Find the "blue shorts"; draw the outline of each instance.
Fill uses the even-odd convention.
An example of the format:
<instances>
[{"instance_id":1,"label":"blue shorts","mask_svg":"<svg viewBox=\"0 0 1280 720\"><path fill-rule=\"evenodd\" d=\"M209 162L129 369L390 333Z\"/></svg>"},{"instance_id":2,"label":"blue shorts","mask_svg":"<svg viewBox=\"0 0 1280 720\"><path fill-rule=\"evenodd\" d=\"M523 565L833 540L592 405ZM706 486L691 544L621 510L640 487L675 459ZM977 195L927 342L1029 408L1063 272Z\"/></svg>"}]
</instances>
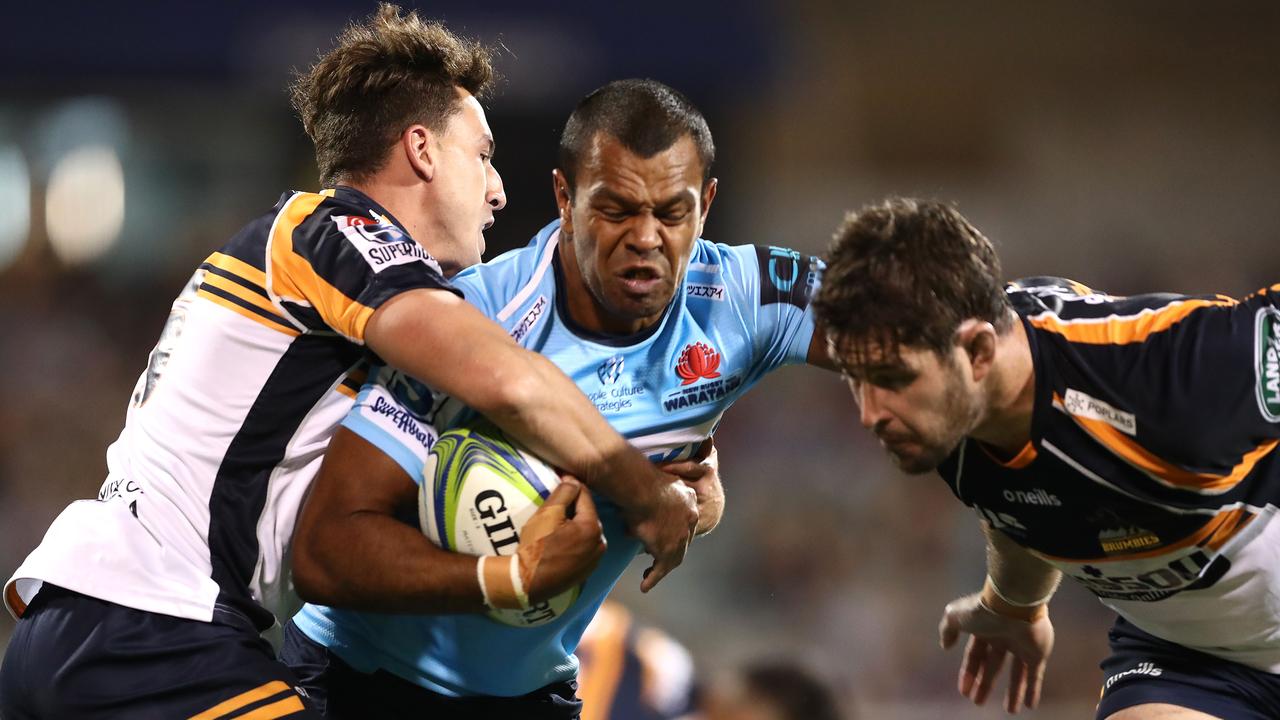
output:
<instances>
[{"instance_id":1,"label":"blue shorts","mask_svg":"<svg viewBox=\"0 0 1280 720\"><path fill-rule=\"evenodd\" d=\"M1125 708L1146 703L1163 703L1200 711L1228 720L1274 720L1280 716L1280 676L1177 645L1144 632L1122 618L1118 618L1109 634L1112 655L1101 663L1105 678L1096 718L1102 720Z\"/></svg>"},{"instance_id":2,"label":"blue shorts","mask_svg":"<svg viewBox=\"0 0 1280 720\"><path fill-rule=\"evenodd\" d=\"M439 694L382 670L369 674L352 669L327 648L313 641L291 621L285 627L281 658L296 674L311 703L332 720L366 720L373 717L383 720L432 718L442 720L492 720L496 718L519 718L523 720L575 720L581 716L582 702L576 697L577 682L553 683L527 695L515 697L452 697Z\"/></svg>"},{"instance_id":3,"label":"blue shorts","mask_svg":"<svg viewBox=\"0 0 1280 720\"><path fill-rule=\"evenodd\" d=\"M200 718L204 720L250 716L259 720L319 718L319 714L304 705L292 673L279 661L248 618L229 612L217 612L211 623L134 610L45 583L18 622L0 668L0 716L6 720L33 720L40 717L73 720Z\"/></svg>"}]
</instances>

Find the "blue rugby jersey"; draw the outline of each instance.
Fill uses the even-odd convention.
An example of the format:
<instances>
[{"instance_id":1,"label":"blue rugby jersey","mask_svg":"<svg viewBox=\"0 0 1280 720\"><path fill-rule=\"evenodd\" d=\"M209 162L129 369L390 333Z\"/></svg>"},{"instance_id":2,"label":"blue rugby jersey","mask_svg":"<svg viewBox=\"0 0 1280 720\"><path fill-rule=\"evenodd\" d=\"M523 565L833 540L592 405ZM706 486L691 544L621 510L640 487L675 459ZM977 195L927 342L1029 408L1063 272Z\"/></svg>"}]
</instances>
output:
<instances>
[{"instance_id":1,"label":"blue rugby jersey","mask_svg":"<svg viewBox=\"0 0 1280 720\"><path fill-rule=\"evenodd\" d=\"M570 376L618 431L657 461L687 458L713 431L727 407L768 372L782 365L805 362L814 329L809 303L820 279L822 262L790 250L769 247L730 246L697 239L682 286L658 324L632 337L604 337L573 325L564 306L557 256L559 225L557 221L541 230L529 245L459 274L452 281L468 300L504 327L520 345L545 355ZM477 614L415 616L360 613L307 605L294 619L302 631L357 669L368 673L380 668L443 695L517 696L575 676L578 665L573 653L588 621L641 547L627 532L618 507L598 499L609 549L570 610L554 621L534 628L509 627ZM442 403L426 388L387 368L376 368L344 424L396 460L411 478L420 483L424 459L435 438Z\"/></svg>"},{"instance_id":2,"label":"blue rugby jersey","mask_svg":"<svg viewBox=\"0 0 1280 720\"><path fill-rule=\"evenodd\" d=\"M1010 285L1009 295L1029 337L1035 372L1035 399L1030 442L1014 459L1002 462L968 438L938 470L955 494L986 521L1096 594L1102 602L1138 627L1165 640L1271 672L1280 672L1280 525L1275 520L1280 489L1280 467L1275 450L1280 433L1280 284L1238 301L1222 296L1145 295L1115 298L1059 278L1033 278Z\"/></svg>"}]
</instances>

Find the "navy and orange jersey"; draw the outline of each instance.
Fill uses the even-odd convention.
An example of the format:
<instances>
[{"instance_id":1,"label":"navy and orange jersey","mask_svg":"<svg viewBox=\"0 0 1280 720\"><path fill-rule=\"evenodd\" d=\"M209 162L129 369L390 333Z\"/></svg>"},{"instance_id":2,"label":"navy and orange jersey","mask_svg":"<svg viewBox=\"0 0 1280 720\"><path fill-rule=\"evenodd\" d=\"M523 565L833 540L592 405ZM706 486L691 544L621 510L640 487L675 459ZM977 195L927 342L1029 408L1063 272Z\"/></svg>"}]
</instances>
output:
<instances>
[{"instance_id":1,"label":"navy and orange jersey","mask_svg":"<svg viewBox=\"0 0 1280 720\"><path fill-rule=\"evenodd\" d=\"M272 210L247 225L199 267L177 300L133 395L122 434L107 452L109 473L97 499L72 503L6 586L5 603L18 615L43 581L132 608L198 620L210 620L216 605L233 607L268 626L272 611L285 614L297 609L285 560L296 514L330 437L350 406L367 370L364 329L376 309L393 295L421 287L454 292L437 264L388 212L357 190L343 187L318 193L287 192Z\"/></svg>"},{"instance_id":2,"label":"navy and orange jersey","mask_svg":"<svg viewBox=\"0 0 1280 720\"><path fill-rule=\"evenodd\" d=\"M1011 284L1007 292L1028 336L1035 374L1035 397L1030 442L1012 459L1000 459L975 440L966 439L938 470L956 495L994 527L1090 589L1106 604L1143 630L1170 641L1271 672L1280 672L1280 525L1274 522L1280 491L1280 284L1238 301L1224 296L1145 295L1116 298L1058 278L1033 278Z\"/></svg>"},{"instance_id":3,"label":"navy and orange jersey","mask_svg":"<svg viewBox=\"0 0 1280 720\"><path fill-rule=\"evenodd\" d=\"M582 720L673 720L688 716L695 711L695 674L691 656L682 645L660 630L635 623L627 610L617 603L606 601L588 626L576 650L579 659L578 696L583 701Z\"/></svg>"}]
</instances>

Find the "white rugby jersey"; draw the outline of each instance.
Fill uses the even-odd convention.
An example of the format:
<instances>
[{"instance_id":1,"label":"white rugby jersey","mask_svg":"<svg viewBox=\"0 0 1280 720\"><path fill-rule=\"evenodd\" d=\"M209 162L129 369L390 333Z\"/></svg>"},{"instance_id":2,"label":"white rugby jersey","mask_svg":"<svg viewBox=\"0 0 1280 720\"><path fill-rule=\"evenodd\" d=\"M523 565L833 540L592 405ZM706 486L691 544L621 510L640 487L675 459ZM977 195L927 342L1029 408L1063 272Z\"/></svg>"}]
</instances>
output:
<instances>
[{"instance_id":1,"label":"white rugby jersey","mask_svg":"<svg viewBox=\"0 0 1280 720\"><path fill-rule=\"evenodd\" d=\"M437 264L384 209L357 190L341 187L319 193L286 193L272 210L249 224L198 268L177 300L133 394L124 429L107 453L109 474L96 499L74 502L55 520L42 541L4 587L5 605L18 617L44 581L135 609L205 621L211 620L216 607L248 615L262 629L297 609L286 560L296 515L329 440L363 382L365 325L377 307L393 296L416 287L452 290Z\"/></svg>"}]
</instances>

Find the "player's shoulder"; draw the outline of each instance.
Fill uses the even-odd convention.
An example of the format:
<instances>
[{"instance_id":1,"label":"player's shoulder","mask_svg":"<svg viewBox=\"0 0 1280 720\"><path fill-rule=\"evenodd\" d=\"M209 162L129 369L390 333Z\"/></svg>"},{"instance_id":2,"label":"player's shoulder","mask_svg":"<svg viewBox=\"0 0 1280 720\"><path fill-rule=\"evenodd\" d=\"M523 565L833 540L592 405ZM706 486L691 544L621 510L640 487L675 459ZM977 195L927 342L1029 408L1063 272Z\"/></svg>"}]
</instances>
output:
<instances>
[{"instance_id":1,"label":"player's shoulder","mask_svg":"<svg viewBox=\"0 0 1280 720\"><path fill-rule=\"evenodd\" d=\"M511 250L480 264L465 269L453 277L453 282L470 299L477 293L483 294L489 302L506 303L527 288L553 282L554 274L551 269L559 239L559 221L555 220L544 227L523 247Z\"/></svg>"},{"instance_id":2,"label":"player's shoulder","mask_svg":"<svg viewBox=\"0 0 1280 720\"><path fill-rule=\"evenodd\" d=\"M1078 281L1052 276L1034 276L1013 281L1007 284L1006 290L1015 309L1020 315L1051 323L1060 321L1088 323L1114 319L1119 322L1158 315L1166 322L1183 318L1202 308L1229 307L1236 304L1236 300L1220 295L1188 295L1164 292L1129 295L1118 295L1096 290Z\"/></svg>"},{"instance_id":3,"label":"player's shoulder","mask_svg":"<svg viewBox=\"0 0 1280 720\"><path fill-rule=\"evenodd\" d=\"M691 298L703 296L717 297L723 290L727 299L762 305L787 302L803 309L819 283L824 265L820 259L786 247L767 245L718 243L699 238L695 244L688 270L686 290Z\"/></svg>"}]
</instances>

